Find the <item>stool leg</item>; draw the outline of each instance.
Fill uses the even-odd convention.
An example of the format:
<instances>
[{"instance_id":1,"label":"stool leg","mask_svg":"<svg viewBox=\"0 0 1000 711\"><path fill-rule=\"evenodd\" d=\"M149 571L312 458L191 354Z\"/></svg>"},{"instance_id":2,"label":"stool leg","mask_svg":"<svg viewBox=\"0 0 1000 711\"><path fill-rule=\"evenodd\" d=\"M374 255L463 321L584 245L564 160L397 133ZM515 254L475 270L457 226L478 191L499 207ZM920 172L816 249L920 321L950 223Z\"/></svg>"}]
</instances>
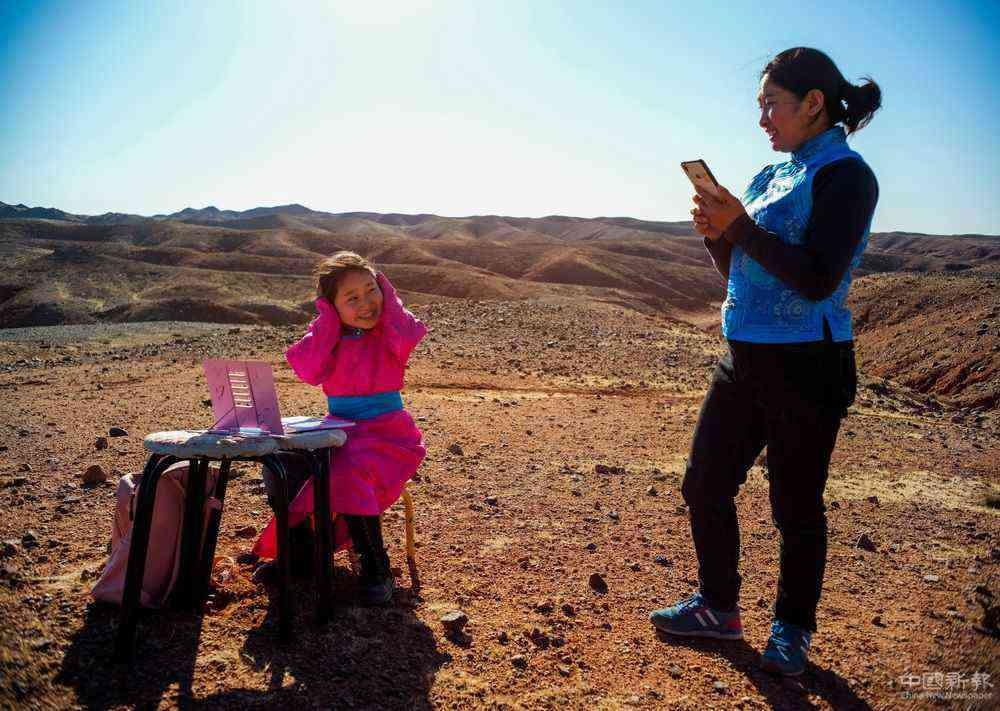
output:
<instances>
[{"instance_id":1,"label":"stool leg","mask_svg":"<svg viewBox=\"0 0 1000 711\"><path fill-rule=\"evenodd\" d=\"M167 468L178 460L171 456L152 454L147 461L139 483L140 490L131 532L131 542L121 606L120 616L115 638L114 657L116 661L125 662L131 659L135 641L140 598L148 548L151 521L159 479Z\"/></svg>"},{"instance_id":2,"label":"stool leg","mask_svg":"<svg viewBox=\"0 0 1000 711\"><path fill-rule=\"evenodd\" d=\"M196 583L196 592L195 599L198 604L203 603L206 598L210 585L222 514L230 470L231 460L223 459L220 464L220 470L214 494L214 498L218 500L219 508L212 508L209 512L201 563Z\"/></svg>"},{"instance_id":3,"label":"stool leg","mask_svg":"<svg viewBox=\"0 0 1000 711\"><path fill-rule=\"evenodd\" d=\"M279 457L274 455L268 455L261 461L276 475L276 511L278 555L277 561L279 582L279 636L287 640L291 632L292 612L289 587L290 579L290 542L288 520L289 508L287 477L285 469Z\"/></svg>"},{"instance_id":4,"label":"stool leg","mask_svg":"<svg viewBox=\"0 0 1000 711\"><path fill-rule=\"evenodd\" d=\"M190 459L185 498L185 506L182 532L179 573L175 588L175 599L178 607L189 607L195 604L195 587L193 583L199 564L202 541L205 483L208 465L208 459Z\"/></svg>"},{"instance_id":5,"label":"stool leg","mask_svg":"<svg viewBox=\"0 0 1000 711\"><path fill-rule=\"evenodd\" d=\"M328 622L332 613L332 519L330 511L329 451L325 449L311 453L314 477L314 508L316 523L317 555L317 624L322 625Z\"/></svg>"},{"instance_id":6,"label":"stool leg","mask_svg":"<svg viewBox=\"0 0 1000 711\"><path fill-rule=\"evenodd\" d=\"M416 554L414 528L414 521L412 497L406 488L404 487L401 494L404 505L404 512L407 566L411 577L411 588L413 592L418 592L421 586L415 558Z\"/></svg>"}]
</instances>

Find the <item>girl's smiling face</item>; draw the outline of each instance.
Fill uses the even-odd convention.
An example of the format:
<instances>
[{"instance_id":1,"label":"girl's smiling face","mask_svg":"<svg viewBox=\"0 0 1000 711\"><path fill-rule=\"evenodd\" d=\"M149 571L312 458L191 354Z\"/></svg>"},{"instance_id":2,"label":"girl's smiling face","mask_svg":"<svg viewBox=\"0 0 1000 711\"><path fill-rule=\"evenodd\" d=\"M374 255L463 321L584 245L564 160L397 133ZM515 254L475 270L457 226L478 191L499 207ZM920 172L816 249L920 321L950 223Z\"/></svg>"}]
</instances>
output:
<instances>
[{"instance_id":1,"label":"girl's smiling face","mask_svg":"<svg viewBox=\"0 0 1000 711\"><path fill-rule=\"evenodd\" d=\"M376 325L382 312L383 296L374 276L366 270L352 269L340 277L334 304L342 323L351 328L369 330Z\"/></svg>"}]
</instances>

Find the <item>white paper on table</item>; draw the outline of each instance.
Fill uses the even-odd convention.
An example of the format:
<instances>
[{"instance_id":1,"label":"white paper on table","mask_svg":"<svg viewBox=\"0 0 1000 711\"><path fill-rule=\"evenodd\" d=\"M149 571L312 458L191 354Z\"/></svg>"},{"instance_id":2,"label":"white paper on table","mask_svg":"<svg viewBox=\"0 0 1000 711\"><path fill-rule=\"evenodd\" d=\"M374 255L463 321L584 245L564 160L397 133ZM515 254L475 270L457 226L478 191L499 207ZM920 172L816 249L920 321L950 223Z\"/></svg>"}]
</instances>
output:
<instances>
[{"instance_id":1,"label":"white paper on table","mask_svg":"<svg viewBox=\"0 0 1000 711\"><path fill-rule=\"evenodd\" d=\"M354 426L354 422L334 417L321 417L298 416L292 417L282 418L281 422L283 427L287 433L295 433L315 430L332 429L345 429Z\"/></svg>"}]
</instances>

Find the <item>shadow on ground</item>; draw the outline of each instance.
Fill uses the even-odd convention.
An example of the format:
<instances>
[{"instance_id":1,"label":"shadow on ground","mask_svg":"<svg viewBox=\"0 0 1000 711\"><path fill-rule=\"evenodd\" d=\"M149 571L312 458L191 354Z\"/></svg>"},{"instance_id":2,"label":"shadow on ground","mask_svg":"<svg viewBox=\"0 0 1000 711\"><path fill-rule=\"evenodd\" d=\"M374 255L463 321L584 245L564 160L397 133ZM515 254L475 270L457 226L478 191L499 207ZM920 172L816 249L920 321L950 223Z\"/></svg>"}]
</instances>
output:
<instances>
[{"instance_id":1,"label":"shadow on ground","mask_svg":"<svg viewBox=\"0 0 1000 711\"><path fill-rule=\"evenodd\" d=\"M338 610L333 621L321 628L313 624L313 589L311 583L298 581L294 587L297 612L292 640L283 643L278 637L276 594L272 594L262 623L245 630L238 664L215 659L204 649L198 665L203 616L190 612L166 610L144 612L140 622L139 640L130 666L113 664L111 651L119 608L100 604L89 605L82 628L72 640L55 681L75 690L80 707L94 709L125 705L143 710L166 706L184 709L209 708L344 708L361 707L430 709L428 694L436 672L451 656L439 651L432 630L415 616L413 606L417 599L409 589L397 589L397 601L392 607L367 609L352 604L353 577L336 570ZM249 676L257 681L253 688L241 688Z\"/></svg>"},{"instance_id":2,"label":"shadow on ground","mask_svg":"<svg viewBox=\"0 0 1000 711\"><path fill-rule=\"evenodd\" d=\"M811 709L816 707L809 697L819 696L833 709L861 709L870 710L871 706L854 692L844 679L831 670L823 668L811 663L801 676L792 678L775 676L760 669L760 654L744 640L734 641L673 637L657 632L660 641L671 646L685 646L707 656L727 660L732 668L742 673L767 700L770 706L777 709Z\"/></svg>"}]
</instances>

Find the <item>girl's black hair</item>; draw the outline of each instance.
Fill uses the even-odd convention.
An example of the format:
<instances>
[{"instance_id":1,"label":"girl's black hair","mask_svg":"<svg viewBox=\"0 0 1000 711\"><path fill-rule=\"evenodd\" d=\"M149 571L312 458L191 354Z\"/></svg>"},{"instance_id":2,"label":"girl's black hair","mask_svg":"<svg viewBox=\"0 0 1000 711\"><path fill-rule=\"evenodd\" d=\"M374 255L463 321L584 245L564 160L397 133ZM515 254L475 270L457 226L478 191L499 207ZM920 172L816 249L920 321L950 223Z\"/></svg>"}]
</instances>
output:
<instances>
[{"instance_id":1,"label":"girl's black hair","mask_svg":"<svg viewBox=\"0 0 1000 711\"><path fill-rule=\"evenodd\" d=\"M801 99L812 89L819 89L825 97L825 107L832 126L842 122L850 134L867 125L881 105L881 89L870 77L864 77L864 84L855 85L846 80L831 58L821 51L813 48L795 47L779 53L762 70L761 77L767 76L773 82L793 93Z\"/></svg>"}]
</instances>

